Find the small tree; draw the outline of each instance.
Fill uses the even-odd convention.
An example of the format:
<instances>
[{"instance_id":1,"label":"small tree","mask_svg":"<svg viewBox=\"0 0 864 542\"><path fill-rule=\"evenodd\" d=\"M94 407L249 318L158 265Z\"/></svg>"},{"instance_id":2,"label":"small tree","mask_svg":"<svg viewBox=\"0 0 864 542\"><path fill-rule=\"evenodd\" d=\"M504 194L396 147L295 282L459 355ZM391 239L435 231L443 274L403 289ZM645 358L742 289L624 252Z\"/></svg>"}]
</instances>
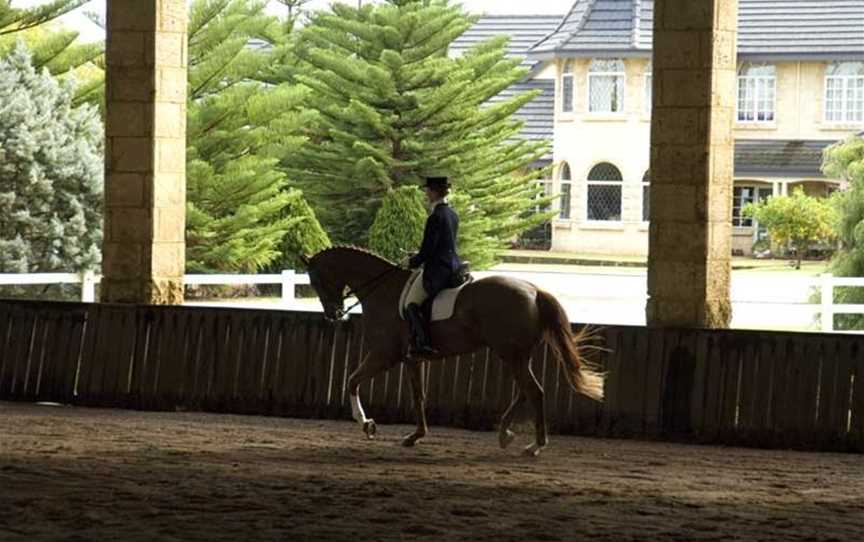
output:
<instances>
[{"instance_id":1,"label":"small tree","mask_svg":"<svg viewBox=\"0 0 864 542\"><path fill-rule=\"evenodd\" d=\"M37 72L25 47L20 44L4 59L0 60L0 272L78 271L95 268L100 260L103 165L102 154L103 132L98 113L90 106L72 107L74 90L70 84L61 85L45 70Z\"/></svg>"},{"instance_id":2,"label":"small tree","mask_svg":"<svg viewBox=\"0 0 864 542\"><path fill-rule=\"evenodd\" d=\"M828 199L807 196L801 188L796 188L791 196L777 196L756 204L748 204L743 211L744 215L753 218L767 229L772 242L793 248L796 254L796 269L800 269L802 259L810 244L817 242L827 242L834 238L834 210Z\"/></svg>"},{"instance_id":3,"label":"small tree","mask_svg":"<svg viewBox=\"0 0 864 542\"><path fill-rule=\"evenodd\" d=\"M271 266L272 271L280 271L286 269L300 269L305 268L301 256L313 255L331 245L330 240L327 234L320 225L313 210L306 201L301 191L294 189L287 190L288 203L283 209L283 217L289 220L289 225L288 233L283 237L280 248L281 255Z\"/></svg>"},{"instance_id":4,"label":"small tree","mask_svg":"<svg viewBox=\"0 0 864 542\"><path fill-rule=\"evenodd\" d=\"M406 252L414 251L418 249L422 240L424 227L427 216L424 205L424 196L416 186L403 186L390 191L384 198L382 205L378 211L369 233L369 247L378 254L395 262L402 260Z\"/></svg>"},{"instance_id":5,"label":"small tree","mask_svg":"<svg viewBox=\"0 0 864 542\"><path fill-rule=\"evenodd\" d=\"M864 138L853 136L826 149L823 164L823 170L827 176L844 180L849 185L846 190L835 193L832 198L836 211L836 229L840 246L831 263L831 272L838 276L851 277L864 277ZM864 291L860 288L836 288L835 293L835 301L839 303L854 304L864 303ZM861 329L864 325L864 315L849 315L835 316L835 329Z\"/></svg>"}]
</instances>

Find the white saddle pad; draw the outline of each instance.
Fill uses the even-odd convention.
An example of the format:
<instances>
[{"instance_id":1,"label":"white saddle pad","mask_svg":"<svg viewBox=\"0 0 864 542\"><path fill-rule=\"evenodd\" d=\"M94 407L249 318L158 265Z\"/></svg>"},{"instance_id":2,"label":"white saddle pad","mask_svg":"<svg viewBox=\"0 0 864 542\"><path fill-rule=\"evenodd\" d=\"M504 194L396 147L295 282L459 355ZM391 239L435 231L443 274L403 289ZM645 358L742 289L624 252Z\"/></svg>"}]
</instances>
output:
<instances>
[{"instance_id":1,"label":"white saddle pad","mask_svg":"<svg viewBox=\"0 0 864 542\"><path fill-rule=\"evenodd\" d=\"M433 302L431 312L431 321L437 321L446 320L452 317L454 312L456 302L459 294L464 287L471 283L471 280L456 288L442 290L436 297ZM400 297L399 308L399 315L405 320L405 308L407 305L409 293L415 281L422 279L422 271L418 270L412 274L406 282Z\"/></svg>"}]
</instances>

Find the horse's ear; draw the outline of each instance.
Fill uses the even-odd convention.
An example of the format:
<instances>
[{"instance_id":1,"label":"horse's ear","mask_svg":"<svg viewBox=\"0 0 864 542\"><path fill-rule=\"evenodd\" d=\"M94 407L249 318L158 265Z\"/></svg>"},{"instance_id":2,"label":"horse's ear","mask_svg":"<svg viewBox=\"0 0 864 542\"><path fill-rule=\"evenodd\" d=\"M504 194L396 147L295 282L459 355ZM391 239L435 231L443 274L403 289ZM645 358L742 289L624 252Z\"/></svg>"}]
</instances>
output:
<instances>
[{"instance_id":1,"label":"horse's ear","mask_svg":"<svg viewBox=\"0 0 864 542\"><path fill-rule=\"evenodd\" d=\"M304 255L301 254L300 257L301 262L306 266L308 267L308 266L310 262L310 258L308 256Z\"/></svg>"}]
</instances>

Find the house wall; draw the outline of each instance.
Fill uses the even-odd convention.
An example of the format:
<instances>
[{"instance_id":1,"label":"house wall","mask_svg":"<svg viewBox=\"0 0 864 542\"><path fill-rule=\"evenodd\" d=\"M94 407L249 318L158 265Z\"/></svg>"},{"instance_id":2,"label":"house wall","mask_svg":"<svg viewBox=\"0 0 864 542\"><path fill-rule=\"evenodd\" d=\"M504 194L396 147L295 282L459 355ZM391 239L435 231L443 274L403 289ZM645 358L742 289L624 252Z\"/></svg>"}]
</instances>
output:
<instances>
[{"instance_id":1,"label":"house wall","mask_svg":"<svg viewBox=\"0 0 864 542\"><path fill-rule=\"evenodd\" d=\"M643 176L649 167L650 116L645 87L649 59L625 59L626 82L623 113L609 114L588 113L588 70L590 58L573 59L574 97L573 112L563 112L561 106L561 76L563 72L563 59L548 63L541 73L548 77L553 70L556 74L556 96L553 150L556 172L553 183L553 192L561 193L561 184L557 172L563 162L568 162L572 173L571 218L553 220L552 250L611 255L646 255L648 250L648 226L642 219ZM835 141L861 130L864 126L830 125L824 122L824 83L826 63L806 62L776 63L776 83L775 122L768 124L736 124L735 137L741 139L802 139ZM600 162L610 162L622 172L622 218L615 222L588 222L587 217L587 176L592 167ZM773 194L785 194L792 183L800 183L810 195L826 195L829 186L836 185L837 180L761 177L734 180L736 186L773 186ZM754 238L754 228L733 228L733 250L750 255Z\"/></svg>"}]
</instances>

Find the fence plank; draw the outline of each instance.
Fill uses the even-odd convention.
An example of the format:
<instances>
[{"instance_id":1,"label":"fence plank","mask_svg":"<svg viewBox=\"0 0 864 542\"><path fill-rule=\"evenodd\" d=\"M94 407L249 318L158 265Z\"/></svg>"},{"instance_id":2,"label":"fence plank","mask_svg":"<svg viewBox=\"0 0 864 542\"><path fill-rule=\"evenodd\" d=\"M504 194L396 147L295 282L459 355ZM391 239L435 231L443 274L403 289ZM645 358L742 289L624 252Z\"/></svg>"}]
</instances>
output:
<instances>
[{"instance_id":1,"label":"fence plank","mask_svg":"<svg viewBox=\"0 0 864 542\"><path fill-rule=\"evenodd\" d=\"M831 432L829 436L828 447L832 448L835 446L844 450L850 441L850 429L849 425L851 416L853 384L858 352L858 338L842 337L838 340L836 380L833 405L828 421Z\"/></svg>"},{"instance_id":2,"label":"fence plank","mask_svg":"<svg viewBox=\"0 0 864 542\"><path fill-rule=\"evenodd\" d=\"M849 425L850 429L850 441L852 448L858 451L864 451L864 353L861 348L861 343L856 341L852 350L852 358L856 361L853 381L852 400Z\"/></svg>"},{"instance_id":3,"label":"fence plank","mask_svg":"<svg viewBox=\"0 0 864 542\"><path fill-rule=\"evenodd\" d=\"M7 351L11 354L5 365L5 374L0 381L5 381L6 389L0 389L0 397L15 399L22 395L22 391L31 354L33 338L37 320L37 313L33 310L26 310L13 315L9 339L7 343Z\"/></svg>"}]
</instances>

